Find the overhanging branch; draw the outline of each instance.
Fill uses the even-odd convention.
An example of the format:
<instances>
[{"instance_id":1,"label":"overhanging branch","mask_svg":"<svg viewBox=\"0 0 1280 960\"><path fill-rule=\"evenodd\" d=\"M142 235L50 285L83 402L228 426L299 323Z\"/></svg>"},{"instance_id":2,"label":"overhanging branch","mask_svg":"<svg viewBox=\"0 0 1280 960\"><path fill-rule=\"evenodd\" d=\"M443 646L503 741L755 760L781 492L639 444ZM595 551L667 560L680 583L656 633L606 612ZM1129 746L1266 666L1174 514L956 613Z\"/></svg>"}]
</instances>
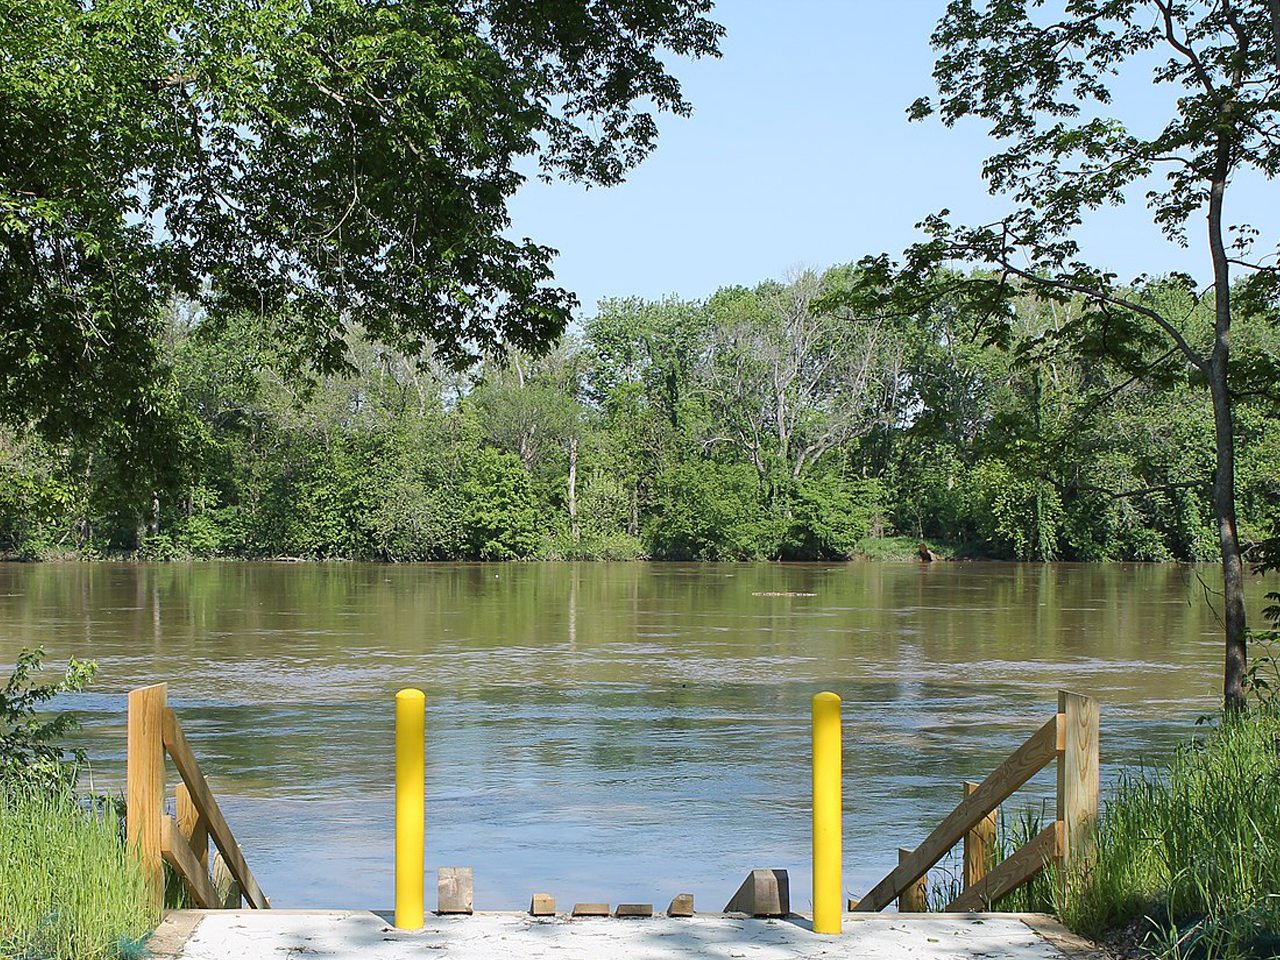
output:
<instances>
[{"instance_id":1,"label":"overhanging branch","mask_svg":"<svg viewBox=\"0 0 1280 960\"><path fill-rule=\"evenodd\" d=\"M1133 311L1152 320L1171 338L1190 363L1203 372L1208 370L1208 362L1192 349L1178 329L1157 311L1123 297L1067 280L1046 278L1014 266L1002 255L999 260L1003 269L1030 282L1053 287L1080 294L1096 301L1107 303Z\"/></svg>"}]
</instances>

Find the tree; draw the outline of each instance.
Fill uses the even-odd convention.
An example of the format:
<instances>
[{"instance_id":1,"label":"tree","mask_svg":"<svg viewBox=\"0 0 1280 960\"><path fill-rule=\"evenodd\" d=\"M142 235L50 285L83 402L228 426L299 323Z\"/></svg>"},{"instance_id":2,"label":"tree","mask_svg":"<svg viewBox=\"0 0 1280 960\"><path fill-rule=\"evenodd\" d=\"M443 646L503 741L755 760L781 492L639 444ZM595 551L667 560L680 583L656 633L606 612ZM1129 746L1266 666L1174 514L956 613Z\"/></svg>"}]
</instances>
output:
<instances>
[{"instance_id":1,"label":"tree","mask_svg":"<svg viewBox=\"0 0 1280 960\"><path fill-rule=\"evenodd\" d=\"M1272 390L1280 369L1276 354L1232 352L1231 330L1241 315L1280 314L1280 267L1252 254L1258 231L1225 219L1229 184L1249 171L1270 179L1280 172L1280 46L1274 5L1238 0L1066 0L1052 6L1020 0L995 0L981 8L971 0L952 0L933 37L939 102L919 99L908 113L915 120L937 112L948 127L970 116L985 120L1002 147L983 167L991 192L1008 196L1016 207L997 223L973 227L953 225L946 210L923 223L929 239L909 250L900 267L883 257L867 261L863 293L873 300L936 296L936 271L944 261L963 260L995 268L963 285L968 308L989 320L989 335L998 342L1007 332L1011 300L1027 289L1062 303L1080 297L1087 308L1079 319L1062 327L1052 338L1087 355L1106 356L1140 378L1188 376L1207 387L1212 401L1216 457L1210 481L1222 563L1225 642L1224 701L1230 710L1243 706L1246 669L1246 621L1242 587L1242 554L1236 519L1234 401L1253 392ZM1090 211L1124 201L1145 185L1152 219L1172 240L1186 245L1193 216L1207 213L1206 245L1213 282L1201 293L1188 278L1180 278L1192 300L1207 299L1214 309L1212 326L1201 331L1162 304L1144 277L1122 288L1112 273L1082 261L1074 231ZM1145 137L1112 113L1112 77L1137 72L1155 54L1154 82L1176 90L1159 132ZM1233 267L1245 273L1233 284Z\"/></svg>"},{"instance_id":2,"label":"tree","mask_svg":"<svg viewBox=\"0 0 1280 960\"><path fill-rule=\"evenodd\" d=\"M618 183L656 144L654 111L686 115L690 108L660 55L715 56L722 29L705 17L712 0L574 0L547 5L500 0L279 0L2 0L0 78L0 417L57 436L86 433L165 376L154 348L163 305L175 291L205 306L212 326L246 310L273 317L293 366L342 371L352 328L413 358L435 353L458 364L502 344L533 351L561 333L575 300L552 283L550 247L508 238L507 201L523 180L521 160L535 157L543 174L599 185Z\"/></svg>"},{"instance_id":3,"label":"tree","mask_svg":"<svg viewBox=\"0 0 1280 960\"><path fill-rule=\"evenodd\" d=\"M726 442L740 449L773 495L798 482L830 452L867 433L890 417L898 384L900 354L889 330L875 321L851 324L818 306L822 295L840 284L843 271L837 268L822 276L807 270L788 284L766 283L751 291L731 288L719 291L707 307L715 320L702 386L707 392L716 419L709 429L725 433L705 438L704 447Z\"/></svg>"},{"instance_id":4,"label":"tree","mask_svg":"<svg viewBox=\"0 0 1280 960\"><path fill-rule=\"evenodd\" d=\"M601 455L628 490L630 504L627 534L637 537L641 531L641 514L657 495L655 478L685 455L705 423L705 398L697 391L696 375L714 331L704 302L667 297L654 302L632 297L602 300L596 315L584 322L586 400L601 410L604 439Z\"/></svg>"}]
</instances>

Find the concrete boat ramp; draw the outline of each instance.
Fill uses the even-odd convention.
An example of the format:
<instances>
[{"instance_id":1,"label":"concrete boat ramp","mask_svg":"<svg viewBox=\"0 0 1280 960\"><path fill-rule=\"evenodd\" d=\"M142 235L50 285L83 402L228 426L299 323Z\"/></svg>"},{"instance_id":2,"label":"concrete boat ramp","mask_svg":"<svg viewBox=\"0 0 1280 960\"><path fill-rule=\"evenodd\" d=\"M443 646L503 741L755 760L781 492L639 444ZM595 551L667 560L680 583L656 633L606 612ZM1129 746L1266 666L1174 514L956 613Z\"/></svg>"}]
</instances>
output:
<instances>
[{"instance_id":1,"label":"concrete boat ramp","mask_svg":"<svg viewBox=\"0 0 1280 960\"><path fill-rule=\"evenodd\" d=\"M428 916L423 930L403 931L393 928L387 915L366 911L290 911L183 910L170 912L148 943L150 955L161 960L544 960L686 960L693 957L721 960L1026 960L1101 960L1103 954L1047 916L1030 914L854 914L845 917L841 936L813 934L808 919L798 915L773 920L730 914L700 914L690 918L657 917L646 919L535 917L522 913L479 913L469 916Z\"/></svg>"}]
</instances>

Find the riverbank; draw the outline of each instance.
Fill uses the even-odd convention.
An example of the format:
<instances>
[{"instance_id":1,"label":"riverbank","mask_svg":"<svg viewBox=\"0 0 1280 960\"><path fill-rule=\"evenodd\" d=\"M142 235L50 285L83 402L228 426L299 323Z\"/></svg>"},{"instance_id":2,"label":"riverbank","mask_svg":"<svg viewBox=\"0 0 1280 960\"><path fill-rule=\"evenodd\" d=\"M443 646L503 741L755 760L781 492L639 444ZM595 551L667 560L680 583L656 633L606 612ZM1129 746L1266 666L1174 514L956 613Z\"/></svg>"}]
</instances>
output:
<instances>
[{"instance_id":1,"label":"riverbank","mask_svg":"<svg viewBox=\"0 0 1280 960\"><path fill-rule=\"evenodd\" d=\"M352 555L301 555L203 552L195 551L166 542L139 550L127 551L75 550L52 547L38 553L0 552L0 562L27 563L88 562L194 562L213 561L286 563L365 562L396 564L404 562L458 563L473 562L507 563L514 562L698 562L697 557L653 557L637 543L629 541L625 544L583 544L580 549L565 549L563 544L526 557L482 558L461 556L436 558L428 561ZM923 545L937 560L1008 561L989 545L978 543L955 543L904 536L862 537L847 557L810 558L809 562L887 561L892 562L921 561ZM790 563L807 561L777 557L731 557L719 562L763 562Z\"/></svg>"}]
</instances>

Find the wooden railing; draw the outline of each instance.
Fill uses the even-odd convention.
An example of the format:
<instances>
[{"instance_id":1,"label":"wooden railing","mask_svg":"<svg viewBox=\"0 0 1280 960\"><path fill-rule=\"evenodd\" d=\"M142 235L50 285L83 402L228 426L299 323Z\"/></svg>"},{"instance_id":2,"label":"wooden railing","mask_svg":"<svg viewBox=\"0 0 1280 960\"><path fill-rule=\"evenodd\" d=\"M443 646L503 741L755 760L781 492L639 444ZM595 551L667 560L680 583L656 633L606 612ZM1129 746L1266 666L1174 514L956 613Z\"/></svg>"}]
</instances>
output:
<instances>
[{"instance_id":1,"label":"wooden railing","mask_svg":"<svg viewBox=\"0 0 1280 960\"><path fill-rule=\"evenodd\" d=\"M1098 751L1099 707L1096 699L1060 690L1058 712L980 784L966 784L965 796L916 849L900 851L899 863L860 900L848 902L850 911L881 911L897 898L902 911L924 910L924 882L928 871L959 842L965 839L964 890L944 908L950 912L982 911L1044 870L1051 863L1063 864L1090 855L1098 813L1099 768ZM994 847L995 817L999 805L1045 766L1057 759L1057 805L1055 821L987 873L990 852Z\"/></svg>"},{"instance_id":2,"label":"wooden railing","mask_svg":"<svg viewBox=\"0 0 1280 960\"><path fill-rule=\"evenodd\" d=\"M164 862L168 862L183 882L196 905L203 908L238 907L241 894L255 910L270 907L253 876L184 735L174 711L168 707L165 683L132 690L128 697L126 816L128 841L143 868L156 909L164 907ZM212 838L231 877L240 890L229 903L222 900L208 874L208 845ZM165 753L172 759L181 779L176 791L176 820L165 813Z\"/></svg>"}]
</instances>

